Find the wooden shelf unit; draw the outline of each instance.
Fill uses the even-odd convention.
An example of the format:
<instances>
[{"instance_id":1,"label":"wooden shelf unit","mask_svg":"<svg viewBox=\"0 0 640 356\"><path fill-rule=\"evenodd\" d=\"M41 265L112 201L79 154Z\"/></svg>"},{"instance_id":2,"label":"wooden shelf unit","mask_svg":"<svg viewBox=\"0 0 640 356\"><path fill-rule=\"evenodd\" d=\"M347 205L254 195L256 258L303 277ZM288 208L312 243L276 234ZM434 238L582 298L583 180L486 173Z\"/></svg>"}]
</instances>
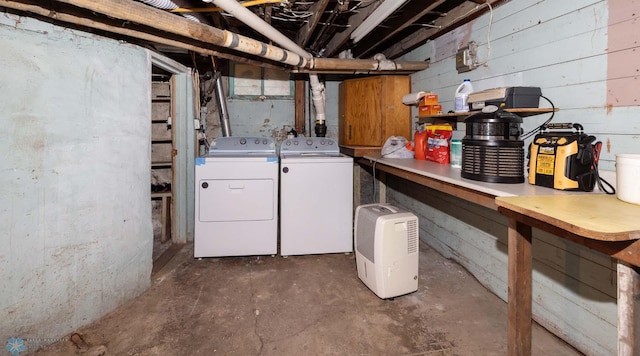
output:
<instances>
[{"instance_id":1,"label":"wooden shelf unit","mask_svg":"<svg viewBox=\"0 0 640 356\"><path fill-rule=\"evenodd\" d=\"M169 82L152 82L152 98L151 103L152 107L151 124L151 166L152 184L167 184L171 186L173 182L173 166L172 162L173 148L173 134L169 120L172 115L171 90L171 86ZM172 221L172 192L168 189L170 191L161 191L157 192L152 190L151 196L151 200L160 201L160 215L153 218L160 220L161 226L160 242L163 243L171 239Z\"/></svg>"},{"instance_id":2,"label":"wooden shelf unit","mask_svg":"<svg viewBox=\"0 0 640 356\"><path fill-rule=\"evenodd\" d=\"M418 116L418 124L424 123L445 121L446 122L463 122L465 118L481 111L472 111L468 112L464 112L443 114L439 115L425 116ZM518 108L514 109L505 109L504 111L516 114L522 117L526 117L536 115L556 112L560 110L557 108Z\"/></svg>"}]
</instances>

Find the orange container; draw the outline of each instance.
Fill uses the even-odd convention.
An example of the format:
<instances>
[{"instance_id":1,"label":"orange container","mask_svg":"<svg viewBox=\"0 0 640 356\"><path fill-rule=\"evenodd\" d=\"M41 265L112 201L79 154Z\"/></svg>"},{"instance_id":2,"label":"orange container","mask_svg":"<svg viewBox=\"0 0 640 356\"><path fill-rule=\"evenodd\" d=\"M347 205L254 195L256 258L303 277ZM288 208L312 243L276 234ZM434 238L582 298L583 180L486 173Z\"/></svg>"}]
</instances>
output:
<instances>
[{"instance_id":1,"label":"orange container","mask_svg":"<svg viewBox=\"0 0 640 356\"><path fill-rule=\"evenodd\" d=\"M414 135L414 158L417 160L426 160L427 142L427 130L417 130Z\"/></svg>"},{"instance_id":2,"label":"orange container","mask_svg":"<svg viewBox=\"0 0 640 356\"><path fill-rule=\"evenodd\" d=\"M428 93L423 96L418 105L421 106L434 105L438 105L438 94Z\"/></svg>"},{"instance_id":3,"label":"orange container","mask_svg":"<svg viewBox=\"0 0 640 356\"><path fill-rule=\"evenodd\" d=\"M442 106L440 105L425 105L423 106L419 106L419 110L418 115L421 116L429 116L442 114Z\"/></svg>"}]
</instances>

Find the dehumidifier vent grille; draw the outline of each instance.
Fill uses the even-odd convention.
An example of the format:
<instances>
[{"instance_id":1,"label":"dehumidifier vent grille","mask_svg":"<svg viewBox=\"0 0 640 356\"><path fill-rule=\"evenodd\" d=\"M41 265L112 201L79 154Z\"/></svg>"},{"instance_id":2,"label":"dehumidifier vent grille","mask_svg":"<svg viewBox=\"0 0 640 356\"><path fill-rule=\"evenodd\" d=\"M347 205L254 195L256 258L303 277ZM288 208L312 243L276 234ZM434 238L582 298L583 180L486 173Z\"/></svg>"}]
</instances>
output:
<instances>
[{"instance_id":1,"label":"dehumidifier vent grille","mask_svg":"<svg viewBox=\"0 0 640 356\"><path fill-rule=\"evenodd\" d=\"M409 254L418 252L418 231L417 220L409 220L407 223L407 234L408 252Z\"/></svg>"}]
</instances>

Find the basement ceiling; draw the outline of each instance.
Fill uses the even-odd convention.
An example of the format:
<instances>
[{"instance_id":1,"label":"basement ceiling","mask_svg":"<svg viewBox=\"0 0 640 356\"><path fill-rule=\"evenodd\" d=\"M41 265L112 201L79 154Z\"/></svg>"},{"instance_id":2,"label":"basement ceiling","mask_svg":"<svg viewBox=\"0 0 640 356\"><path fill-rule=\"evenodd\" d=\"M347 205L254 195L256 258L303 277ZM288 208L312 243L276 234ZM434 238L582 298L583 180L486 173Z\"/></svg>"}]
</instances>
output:
<instances>
[{"instance_id":1,"label":"basement ceiling","mask_svg":"<svg viewBox=\"0 0 640 356\"><path fill-rule=\"evenodd\" d=\"M496 6L505 1L488 0L341 0L258 0L244 2L244 6L266 22L317 58L344 58L369 59L380 53L388 59L395 59L420 46L428 41L452 30L488 12L491 6ZM181 15L199 15L199 19L213 26L246 36L270 44L269 39L242 22L218 8L214 4L198 0L173 0L180 8L172 11ZM367 34L354 37L355 32L366 21L376 24ZM389 13L389 3L395 9Z\"/></svg>"},{"instance_id":2,"label":"basement ceiling","mask_svg":"<svg viewBox=\"0 0 640 356\"><path fill-rule=\"evenodd\" d=\"M333 0L282 1L272 0L267 3L256 6L248 6L249 9L316 57L336 57L346 51L350 51L353 58L369 58L378 53L382 53L389 59L396 58L435 37L467 22L489 10L488 6L482 5L485 1L445 0L436 1L420 0ZM268 42L266 38L231 16L221 15L221 22L226 29ZM356 42L351 35L368 17L380 19L380 23L370 32ZM384 16L383 2L401 4L397 9L392 11L389 16ZM221 14L216 12L213 16Z\"/></svg>"},{"instance_id":3,"label":"basement ceiling","mask_svg":"<svg viewBox=\"0 0 640 356\"><path fill-rule=\"evenodd\" d=\"M370 59L381 54L387 59L393 60L435 38L475 19L506 0L303 0L251 0L240 3L316 58ZM190 67L205 61L211 67L210 56L222 59L246 62L264 66L279 66L292 71L297 68L257 56L233 50L205 40L207 29L202 27L185 30L195 32L201 37L185 35L181 30L189 26L185 18L207 27L215 34L224 30L279 47L261 33L219 8L213 2L198 0L105 0L98 2L91 0L62 0L58 1L16 0L0 0L0 10L24 12L62 25L86 30L137 43L162 53ZM144 19L157 19L157 26L152 22L144 23ZM173 25L177 31L167 31ZM369 27L370 31L363 31L363 27Z\"/></svg>"}]
</instances>

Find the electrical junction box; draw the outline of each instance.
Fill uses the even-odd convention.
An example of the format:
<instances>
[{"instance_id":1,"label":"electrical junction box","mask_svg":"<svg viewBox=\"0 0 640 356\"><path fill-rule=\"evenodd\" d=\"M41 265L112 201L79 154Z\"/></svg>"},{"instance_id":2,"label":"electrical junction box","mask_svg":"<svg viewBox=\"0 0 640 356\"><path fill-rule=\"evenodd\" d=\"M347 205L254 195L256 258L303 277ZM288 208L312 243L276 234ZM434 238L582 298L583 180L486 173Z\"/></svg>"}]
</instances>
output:
<instances>
[{"instance_id":1,"label":"electrical junction box","mask_svg":"<svg viewBox=\"0 0 640 356\"><path fill-rule=\"evenodd\" d=\"M457 50L456 57L456 68L459 73L467 72L472 70L476 68L477 62L477 46L475 42L471 41L468 45L461 48Z\"/></svg>"}]
</instances>

